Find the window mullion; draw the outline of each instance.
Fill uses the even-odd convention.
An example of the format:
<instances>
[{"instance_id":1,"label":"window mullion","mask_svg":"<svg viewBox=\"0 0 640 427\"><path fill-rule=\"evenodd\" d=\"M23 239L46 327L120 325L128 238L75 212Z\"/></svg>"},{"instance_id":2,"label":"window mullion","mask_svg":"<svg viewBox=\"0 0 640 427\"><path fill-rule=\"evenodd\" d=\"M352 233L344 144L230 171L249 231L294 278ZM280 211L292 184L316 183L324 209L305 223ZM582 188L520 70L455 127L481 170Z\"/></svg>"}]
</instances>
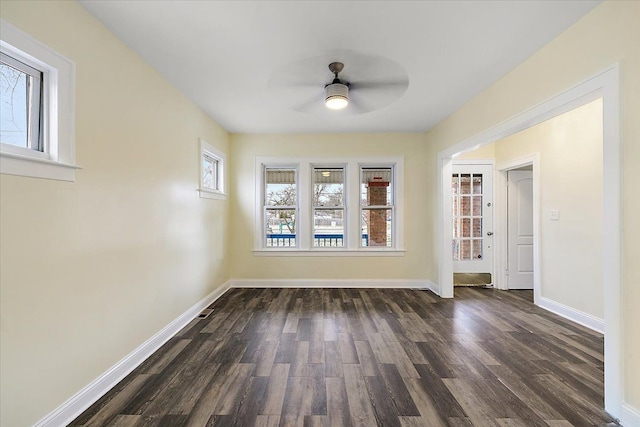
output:
<instances>
[{"instance_id":1,"label":"window mullion","mask_svg":"<svg viewBox=\"0 0 640 427\"><path fill-rule=\"evenodd\" d=\"M312 185L310 166L309 162L300 162L298 169L298 178L299 182L298 203L297 210L299 221L298 236L300 249L307 250L311 247L313 240L312 236L313 232L313 222L311 219L313 214L312 201L310 195L312 191Z\"/></svg>"},{"instance_id":2,"label":"window mullion","mask_svg":"<svg viewBox=\"0 0 640 427\"><path fill-rule=\"evenodd\" d=\"M359 184L360 180L358 164L356 160L351 160L347 165L345 169L346 176L345 183L345 216L347 236L347 249L352 250L357 250L360 246L361 225L360 218L360 197Z\"/></svg>"}]
</instances>

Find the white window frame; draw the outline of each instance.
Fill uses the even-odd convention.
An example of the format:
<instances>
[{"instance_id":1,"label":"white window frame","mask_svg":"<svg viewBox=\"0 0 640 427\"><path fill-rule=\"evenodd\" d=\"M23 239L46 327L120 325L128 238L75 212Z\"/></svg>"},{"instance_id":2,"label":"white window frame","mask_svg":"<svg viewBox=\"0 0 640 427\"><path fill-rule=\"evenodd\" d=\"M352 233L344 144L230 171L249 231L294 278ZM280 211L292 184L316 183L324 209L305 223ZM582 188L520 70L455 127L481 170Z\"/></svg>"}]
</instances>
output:
<instances>
[{"instance_id":1,"label":"white window frame","mask_svg":"<svg viewBox=\"0 0 640 427\"><path fill-rule=\"evenodd\" d=\"M349 237L348 226L348 194L346 182L347 180L347 169L348 165L344 163L340 163L338 164L311 164L310 191L310 203L311 207L310 214L310 218L311 226L309 230L310 234L311 244L314 250L340 250L348 247L348 241ZM331 207L319 207L314 204L312 196L314 192L314 178L313 171L316 169L324 169L322 168L333 169L342 169L343 173L343 203L341 206ZM343 247L334 247L314 246L315 242L315 210L330 210L343 210Z\"/></svg>"},{"instance_id":2,"label":"white window frame","mask_svg":"<svg viewBox=\"0 0 640 427\"><path fill-rule=\"evenodd\" d=\"M295 157L257 156L255 160L254 178L255 182L254 256L404 256L404 157L387 156L383 157ZM264 167L291 167L298 166L298 192L299 216L296 220L297 248L270 248L265 247L263 206L264 196ZM361 247L360 166L371 167L386 167L393 166L395 183L394 193L395 201L395 222L392 232L393 247ZM336 248L330 247L313 247L313 239L312 172L314 167L345 166L345 246Z\"/></svg>"},{"instance_id":3,"label":"white window frame","mask_svg":"<svg viewBox=\"0 0 640 427\"><path fill-rule=\"evenodd\" d=\"M198 190L201 198L216 199L227 199L227 194L225 190L226 179L225 181L226 162L226 158L225 154L202 139L199 139L199 186ZM216 188L209 187L205 186L204 179L204 172L203 163L205 158L209 158L217 162L215 182L216 182Z\"/></svg>"},{"instance_id":4,"label":"white window frame","mask_svg":"<svg viewBox=\"0 0 640 427\"><path fill-rule=\"evenodd\" d=\"M300 229L301 211L300 207L301 203L300 181L300 169L299 164L293 163L270 163L262 165L261 172L261 177L259 180L262 184L260 194L261 199L260 204L260 208L262 221L260 223L262 227L261 236L261 247L269 251L285 251L298 250L301 244L301 240L305 240L301 235ZM294 210L296 223L295 230L295 246L279 247L266 247L266 214L268 209L275 210L279 209L286 210ZM295 171L296 197L296 205L281 206L266 205L266 183L267 169L292 169Z\"/></svg>"},{"instance_id":5,"label":"white window frame","mask_svg":"<svg viewBox=\"0 0 640 427\"><path fill-rule=\"evenodd\" d=\"M363 169L370 168L391 168L391 196L392 204L384 206L370 206L363 204L361 199L360 186L358 196L359 204L359 214L360 218L359 227L360 232L362 229L363 214L365 210L374 210L383 209L392 211L391 236L392 245L391 248L395 247L394 243L399 233L395 232L397 228L396 223L396 207L397 203L396 196L396 163L377 163L373 164L367 163L360 163L358 169L359 185L362 185L362 177ZM385 247L379 246L362 246L362 237L358 241L359 246L370 250L374 248L381 249L385 249Z\"/></svg>"},{"instance_id":6,"label":"white window frame","mask_svg":"<svg viewBox=\"0 0 640 427\"><path fill-rule=\"evenodd\" d=\"M13 26L5 20L0 19L1 32L0 37L0 51L5 54L42 72L42 94L41 101L42 115L41 134L43 151L0 143L0 173L5 174L68 181L75 181L75 171L80 168L75 162L75 64L71 61Z\"/></svg>"},{"instance_id":7,"label":"white window frame","mask_svg":"<svg viewBox=\"0 0 640 427\"><path fill-rule=\"evenodd\" d=\"M28 102L26 106L27 110L25 115L27 116L26 143L28 149L38 151L44 151L43 142L43 138L41 130L41 120L43 115L42 88L42 79L43 73L39 70L24 63L15 58L4 53L0 52L1 61L9 67L25 75L25 86Z\"/></svg>"}]
</instances>

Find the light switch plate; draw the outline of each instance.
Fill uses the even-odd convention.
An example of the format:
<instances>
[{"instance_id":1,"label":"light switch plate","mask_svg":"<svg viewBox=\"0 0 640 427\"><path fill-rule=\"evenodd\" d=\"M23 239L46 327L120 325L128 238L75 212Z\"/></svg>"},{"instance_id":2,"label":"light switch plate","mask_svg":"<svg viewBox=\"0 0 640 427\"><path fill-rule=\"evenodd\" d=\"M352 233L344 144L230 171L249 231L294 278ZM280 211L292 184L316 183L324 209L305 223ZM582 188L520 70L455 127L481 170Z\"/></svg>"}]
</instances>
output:
<instances>
[{"instance_id":1,"label":"light switch plate","mask_svg":"<svg viewBox=\"0 0 640 427\"><path fill-rule=\"evenodd\" d=\"M559 210L551 210L550 213L550 220L554 221L558 221L559 219Z\"/></svg>"}]
</instances>

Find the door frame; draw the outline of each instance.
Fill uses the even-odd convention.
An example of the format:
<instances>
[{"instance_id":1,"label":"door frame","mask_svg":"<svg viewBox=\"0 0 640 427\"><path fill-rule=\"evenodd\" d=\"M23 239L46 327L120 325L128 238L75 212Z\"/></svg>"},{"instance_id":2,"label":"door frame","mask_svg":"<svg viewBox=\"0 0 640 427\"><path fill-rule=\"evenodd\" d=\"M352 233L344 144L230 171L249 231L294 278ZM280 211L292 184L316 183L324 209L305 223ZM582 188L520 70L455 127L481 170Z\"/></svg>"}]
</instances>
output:
<instances>
[{"instance_id":1,"label":"door frame","mask_svg":"<svg viewBox=\"0 0 640 427\"><path fill-rule=\"evenodd\" d=\"M496 173L495 164L495 159L462 159L452 161L452 174L453 172L453 166L487 166L491 168L491 189L492 199L491 201L493 209L491 222L488 226L488 229L494 231L494 234L492 240L492 254L491 267L492 282L496 268L496 261L495 232L495 194L496 189L495 178ZM449 191L451 191L451 176L450 174L449 185ZM487 224L483 222L486 230ZM483 204L486 202L483 199ZM453 263L452 265L452 272L453 270ZM483 233L485 232L483 228Z\"/></svg>"},{"instance_id":2,"label":"door frame","mask_svg":"<svg viewBox=\"0 0 640 427\"><path fill-rule=\"evenodd\" d=\"M540 153L535 153L497 165L495 171L494 222L497 237L494 242L495 269L494 288L508 291L508 277L506 273L508 266L508 218L507 175L508 171L532 165L533 185L533 286L534 304L539 305L541 296L540 291L541 285L540 281L541 275L540 226Z\"/></svg>"},{"instance_id":3,"label":"door frame","mask_svg":"<svg viewBox=\"0 0 640 427\"><path fill-rule=\"evenodd\" d=\"M438 270L438 282L434 289L443 298L453 298L453 273L449 234L452 226L452 219L450 181L453 157L461 153L473 150L511 135L564 113L599 98L603 98L603 260L604 324L604 389L605 411L621 420L624 391L624 383L622 375L623 358L622 319L623 314L622 293L622 166L620 86L620 65L616 63L559 94L520 112L520 113L442 151L437 155L437 220L439 225L437 238Z\"/></svg>"}]
</instances>

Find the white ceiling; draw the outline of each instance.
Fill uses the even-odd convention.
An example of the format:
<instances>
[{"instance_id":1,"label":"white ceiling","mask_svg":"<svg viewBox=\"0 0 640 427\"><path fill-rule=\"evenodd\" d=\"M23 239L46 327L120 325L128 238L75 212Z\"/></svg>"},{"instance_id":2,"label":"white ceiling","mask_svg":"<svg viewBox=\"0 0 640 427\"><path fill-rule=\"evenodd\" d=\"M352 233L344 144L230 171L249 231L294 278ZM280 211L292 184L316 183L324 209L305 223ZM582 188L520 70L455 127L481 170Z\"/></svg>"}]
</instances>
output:
<instances>
[{"instance_id":1,"label":"white ceiling","mask_svg":"<svg viewBox=\"0 0 640 427\"><path fill-rule=\"evenodd\" d=\"M596 6L601 1L522 1L265 1L141 1L79 0L84 7L227 130L236 133L301 133L426 131L527 58ZM326 65L335 60L345 62L345 68L340 77L352 83L352 95L359 95L358 82L397 81L408 78L408 87L405 92L401 84L377 90L375 85L360 93L371 111L358 114L348 110L328 113L322 106L323 86L333 78Z\"/></svg>"}]
</instances>

